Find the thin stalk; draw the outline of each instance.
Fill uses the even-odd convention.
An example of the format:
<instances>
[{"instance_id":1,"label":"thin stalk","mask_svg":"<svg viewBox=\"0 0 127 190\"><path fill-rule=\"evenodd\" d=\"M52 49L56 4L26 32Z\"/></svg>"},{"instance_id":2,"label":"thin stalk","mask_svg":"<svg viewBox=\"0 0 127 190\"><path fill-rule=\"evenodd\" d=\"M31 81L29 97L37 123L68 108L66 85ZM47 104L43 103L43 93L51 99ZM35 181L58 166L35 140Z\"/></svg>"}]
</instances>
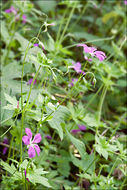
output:
<instances>
[{"instance_id":1,"label":"thin stalk","mask_svg":"<svg viewBox=\"0 0 127 190\"><path fill-rule=\"evenodd\" d=\"M72 25L71 29L73 29L73 27L77 24L84 14L88 6L89 1L87 1L86 4L83 9L81 13L74 24Z\"/></svg>"},{"instance_id":2,"label":"thin stalk","mask_svg":"<svg viewBox=\"0 0 127 190\"><path fill-rule=\"evenodd\" d=\"M32 83L30 87L30 89L27 100L26 104L24 108L24 112L26 110L28 103L31 93L33 85L34 82L37 77L38 74L41 67L41 65L40 65L33 79Z\"/></svg>"},{"instance_id":3,"label":"thin stalk","mask_svg":"<svg viewBox=\"0 0 127 190\"><path fill-rule=\"evenodd\" d=\"M24 119L25 112L28 104L32 89L33 85L34 82L38 74L41 67L41 65L40 65L33 79L30 89L27 100L26 104L22 112L22 117L21 130L20 143L20 162L22 162L22 135L23 131Z\"/></svg>"},{"instance_id":4,"label":"thin stalk","mask_svg":"<svg viewBox=\"0 0 127 190\"><path fill-rule=\"evenodd\" d=\"M81 44L85 44L84 43L86 44L100 41L108 41L114 39L115 36L111 36L113 37L110 37L99 39L92 40L83 42ZM77 43L72 45L66 46L62 49L66 48L64 49L68 49L76 46L79 45L79 43Z\"/></svg>"},{"instance_id":5,"label":"thin stalk","mask_svg":"<svg viewBox=\"0 0 127 190\"><path fill-rule=\"evenodd\" d=\"M104 86L103 89L100 101L99 106L98 119L98 127L96 128L96 132L98 132L99 125L101 116L102 108L106 94L108 87L106 86Z\"/></svg>"},{"instance_id":6,"label":"thin stalk","mask_svg":"<svg viewBox=\"0 0 127 190\"><path fill-rule=\"evenodd\" d=\"M120 190L122 190L127 179L126 176L120 188Z\"/></svg>"},{"instance_id":7,"label":"thin stalk","mask_svg":"<svg viewBox=\"0 0 127 190\"><path fill-rule=\"evenodd\" d=\"M96 93L90 100L85 107L84 110L88 107L89 107L89 106L95 98L99 93L101 90L103 86L103 84L102 84Z\"/></svg>"},{"instance_id":8,"label":"thin stalk","mask_svg":"<svg viewBox=\"0 0 127 190\"><path fill-rule=\"evenodd\" d=\"M108 179L110 177L113 171L116 166L117 160L119 159L116 159L109 173L107 177Z\"/></svg>"},{"instance_id":9,"label":"thin stalk","mask_svg":"<svg viewBox=\"0 0 127 190\"><path fill-rule=\"evenodd\" d=\"M8 159L9 157L10 158L12 146L13 138L13 136L12 136L9 148L8 157ZM8 160L7 162L9 163L9 159Z\"/></svg>"},{"instance_id":10,"label":"thin stalk","mask_svg":"<svg viewBox=\"0 0 127 190\"><path fill-rule=\"evenodd\" d=\"M63 25L65 16L68 10L68 6L65 11L61 22L59 28L56 39L56 44L59 38L62 26Z\"/></svg>"},{"instance_id":11,"label":"thin stalk","mask_svg":"<svg viewBox=\"0 0 127 190\"><path fill-rule=\"evenodd\" d=\"M65 27L61 36L60 40L59 41L59 45L60 45L65 33L70 22L72 16L77 4L77 2L75 2L75 3L70 14Z\"/></svg>"},{"instance_id":12,"label":"thin stalk","mask_svg":"<svg viewBox=\"0 0 127 190\"><path fill-rule=\"evenodd\" d=\"M65 26L62 34L60 39L59 40L56 51L54 55L54 58L56 56L59 50L59 47L63 39L65 33L69 24L74 11L76 7L77 2L76 1L70 13L69 17Z\"/></svg>"},{"instance_id":13,"label":"thin stalk","mask_svg":"<svg viewBox=\"0 0 127 190\"><path fill-rule=\"evenodd\" d=\"M121 120L120 121L118 125L113 132L109 139L107 143L109 143L109 142L112 138L120 126ZM124 116L125 116L126 119L126 112ZM122 119L123 121L123 118Z\"/></svg>"}]
</instances>

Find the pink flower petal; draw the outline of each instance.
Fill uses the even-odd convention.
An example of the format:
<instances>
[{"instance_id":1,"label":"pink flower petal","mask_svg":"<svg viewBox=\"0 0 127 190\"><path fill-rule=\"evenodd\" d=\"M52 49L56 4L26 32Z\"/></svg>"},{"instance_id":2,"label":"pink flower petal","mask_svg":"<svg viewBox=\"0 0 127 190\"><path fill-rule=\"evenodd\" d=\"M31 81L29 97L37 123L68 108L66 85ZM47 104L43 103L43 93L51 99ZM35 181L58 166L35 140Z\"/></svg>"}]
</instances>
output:
<instances>
[{"instance_id":1,"label":"pink flower petal","mask_svg":"<svg viewBox=\"0 0 127 190\"><path fill-rule=\"evenodd\" d=\"M29 159L30 158L36 157L35 156L36 154L34 149L31 145L28 150Z\"/></svg>"},{"instance_id":2,"label":"pink flower petal","mask_svg":"<svg viewBox=\"0 0 127 190\"><path fill-rule=\"evenodd\" d=\"M76 134L82 130L79 129L75 129L71 130L71 133Z\"/></svg>"},{"instance_id":3,"label":"pink flower petal","mask_svg":"<svg viewBox=\"0 0 127 190\"><path fill-rule=\"evenodd\" d=\"M74 70L78 73L81 73L82 72L81 67L81 63L79 62L75 63L73 62L71 63L75 66L73 66Z\"/></svg>"},{"instance_id":4,"label":"pink flower petal","mask_svg":"<svg viewBox=\"0 0 127 190\"><path fill-rule=\"evenodd\" d=\"M37 134L36 134L32 142L33 143L39 143L42 139L40 133L39 133Z\"/></svg>"},{"instance_id":5,"label":"pink flower petal","mask_svg":"<svg viewBox=\"0 0 127 190\"><path fill-rule=\"evenodd\" d=\"M25 128L25 132L31 140L32 137L32 133L30 129L29 128Z\"/></svg>"},{"instance_id":6,"label":"pink flower petal","mask_svg":"<svg viewBox=\"0 0 127 190\"><path fill-rule=\"evenodd\" d=\"M12 5L11 8L10 7L12 14L13 12L16 16L17 12L17 11Z\"/></svg>"},{"instance_id":7,"label":"pink flower petal","mask_svg":"<svg viewBox=\"0 0 127 190\"><path fill-rule=\"evenodd\" d=\"M78 125L78 126L81 131L85 131L86 130L86 126L82 125Z\"/></svg>"},{"instance_id":8,"label":"pink flower petal","mask_svg":"<svg viewBox=\"0 0 127 190\"><path fill-rule=\"evenodd\" d=\"M38 145L36 143L34 146L39 157L40 153L40 149Z\"/></svg>"},{"instance_id":9,"label":"pink flower petal","mask_svg":"<svg viewBox=\"0 0 127 190\"><path fill-rule=\"evenodd\" d=\"M7 13L11 13L11 9L6 9L5 12Z\"/></svg>"},{"instance_id":10,"label":"pink flower petal","mask_svg":"<svg viewBox=\"0 0 127 190\"><path fill-rule=\"evenodd\" d=\"M24 144L29 145L30 144L30 140L29 136L24 136L23 135L22 140L24 143Z\"/></svg>"},{"instance_id":11,"label":"pink flower petal","mask_svg":"<svg viewBox=\"0 0 127 190\"><path fill-rule=\"evenodd\" d=\"M127 5L127 0L124 0L124 4Z\"/></svg>"},{"instance_id":12,"label":"pink flower petal","mask_svg":"<svg viewBox=\"0 0 127 190\"><path fill-rule=\"evenodd\" d=\"M27 17L28 16L24 15L22 17L22 23L25 24L26 22Z\"/></svg>"}]
</instances>

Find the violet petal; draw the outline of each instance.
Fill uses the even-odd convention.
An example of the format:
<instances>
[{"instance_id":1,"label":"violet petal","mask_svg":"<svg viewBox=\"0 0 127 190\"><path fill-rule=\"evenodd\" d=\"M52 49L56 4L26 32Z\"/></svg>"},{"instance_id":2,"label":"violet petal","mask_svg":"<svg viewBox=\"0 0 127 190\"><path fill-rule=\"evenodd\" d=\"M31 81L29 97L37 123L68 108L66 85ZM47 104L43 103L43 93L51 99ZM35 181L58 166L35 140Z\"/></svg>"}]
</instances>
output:
<instances>
[{"instance_id":1,"label":"violet petal","mask_svg":"<svg viewBox=\"0 0 127 190\"><path fill-rule=\"evenodd\" d=\"M34 146L39 157L40 153L40 149L38 145L36 143Z\"/></svg>"},{"instance_id":2,"label":"violet petal","mask_svg":"<svg viewBox=\"0 0 127 190\"><path fill-rule=\"evenodd\" d=\"M23 135L22 140L24 143L24 144L29 145L30 144L30 140L29 136L24 136Z\"/></svg>"},{"instance_id":3,"label":"violet petal","mask_svg":"<svg viewBox=\"0 0 127 190\"><path fill-rule=\"evenodd\" d=\"M9 148L5 147L3 149L3 155L5 155L8 149Z\"/></svg>"},{"instance_id":4,"label":"violet petal","mask_svg":"<svg viewBox=\"0 0 127 190\"><path fill-rule=\"evenodd\" d=\"M76 134L82 130L79 129L75 129L71 130L71 133Z\"/></svg>"},{"instance_id":5,"label":"violet petal","mask_svg":"<svg viewBox=\"0 0 127 190\"><path fill-rule=\"evenodd\" d=\"M51 140L52 138L52 137L48 135L44 137L48 139Z\"/></svg>"},{"instance_id":6,"label":"violet petal","mask_svg":"<svg viewBox=\"0 0 127 190\"><path fill-rule=\"evenodd\" d=\"M35 135L33 140L32 143L39 143L42 139L41 135L39 134L41 133L39 133Z\"/></svg>"},{"instance_id":7,"label":"violet petal","mask_svg":"<svg viewBox=\"0 0 127 190\"><path fill-rule=\"evenodd\" d=\"M29 128L25 128L25 132L31 140L32 137L32 133L30 129Z\"/></svg>"},{"instance_id":8,"label":"violet petal","mask_svg":"<svg viewBox=\"0 0 127 190\"><path fill-rule=\"evenodd\" d=\"M36 43L35 42L34 47L38 47L40 45Z\"/></svg>"},{"instance_id":9,"label":"violet petal","mask_svg":"<svg viewBox=\"0 0 127 190\"><path fill-rule=\"evenodd\" d=\"M78 125L78 126L81 131L85 131L86 130L86 126L82 125Z\"/></svg>"},{"instance_id":10,"label":"violet petal","mask_svg":"<svg viewBox=\"0 0 127 190\"><path fill-rule=\"evenodd\" d=\"M31 145L28 150L29 159L30 158L36 157L35 156L36 154L34 149Z\"/></svg>"}]
</instances>

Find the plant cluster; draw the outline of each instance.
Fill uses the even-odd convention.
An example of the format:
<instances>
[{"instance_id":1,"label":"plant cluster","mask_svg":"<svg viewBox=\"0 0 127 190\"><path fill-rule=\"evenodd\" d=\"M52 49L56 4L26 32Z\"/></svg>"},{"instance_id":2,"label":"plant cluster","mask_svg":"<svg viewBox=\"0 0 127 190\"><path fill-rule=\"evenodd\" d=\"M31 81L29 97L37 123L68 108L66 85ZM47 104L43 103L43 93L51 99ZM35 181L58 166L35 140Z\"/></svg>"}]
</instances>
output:
<instances>
[{"instance_id":1,"label":"plant cluster","mask_svg":"<svg viewBox=\"0 0 127 190\"><path fill-rule=\"evenodd\" d=\"M1 1L1 56L2 54L1 63L0 107L1 125L0 144L1 152L0 156L1 174L1 189L12 190L20 190L24 189L29 190L90 190L123 190L127 188L126 143L127 143L126 128L126 95L125 93L127 85L126 80L126 42L127 38L126 33L126 9L127 1L115 0L88 0L84 1L80 0L74 1L69 0L31 1L26 0L13 1L15 0L7 1Z\"/></svg>"}]
</instances>

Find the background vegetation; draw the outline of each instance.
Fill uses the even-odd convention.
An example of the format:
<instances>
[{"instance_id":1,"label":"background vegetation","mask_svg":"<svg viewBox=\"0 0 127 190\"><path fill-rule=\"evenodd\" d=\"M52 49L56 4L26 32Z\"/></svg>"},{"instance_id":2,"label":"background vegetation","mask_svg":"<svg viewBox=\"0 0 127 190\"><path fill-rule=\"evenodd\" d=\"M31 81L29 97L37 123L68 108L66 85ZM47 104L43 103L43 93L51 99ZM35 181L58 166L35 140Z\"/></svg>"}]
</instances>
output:
<instances>
[{"instance_id":1,"label":"background vegetation","mask_svg":"<svg viewBox=\"0 0 127 190\"><path fill-rule=\"evenodd\" d=\"M35 190L33 189L76 190L84 189L99 190L114 190L116 189L123 190L127 188L126 144L127 140L126 135L126 66L126 38L126 19L127 1L121 0L64 0L59 1L55 0L21 1L8 0L10 1L1 1L1 65L0 107L1 125L1 138L0 142L1 158L1 189L11 190L24 189ZM28 157L27 147L22 140L26 128L29 128L34 136L39 133L43 139L39 142L40 154L32 158ZM90 47L96 47L98 51L104 52L106 56L101 62L97 57L90 53L86 54L83 47L78 47L78 44L84 44ZM81 68L77 68L76 63L81 63ZM88 56L93 60L89 61Z\"/></svg>"}]
</instances>

